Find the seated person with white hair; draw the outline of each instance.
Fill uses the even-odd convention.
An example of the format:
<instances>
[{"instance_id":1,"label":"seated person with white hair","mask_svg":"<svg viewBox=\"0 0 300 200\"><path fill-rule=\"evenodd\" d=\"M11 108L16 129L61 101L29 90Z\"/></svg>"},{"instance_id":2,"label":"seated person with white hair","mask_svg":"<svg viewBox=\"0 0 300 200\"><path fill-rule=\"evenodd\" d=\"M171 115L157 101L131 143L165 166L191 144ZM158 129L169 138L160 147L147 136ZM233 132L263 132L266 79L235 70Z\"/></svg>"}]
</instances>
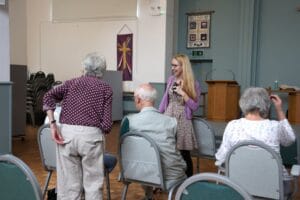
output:
<instances>
[{"instance_id":1,"label":"seated person with white hair","mask_svg":"<svg viewBox=\"0 0 300 200\"><path fill-rule=\"evenodd\" d=\"M108 134L112 128L112 89L106 81L101 80L106 69L106 62L104 57L94 53L89 53L83 61L85 75L74 79L68 80L61 85L50 90L44 95L43 106L43 110L47 112L50 123L52 138L57 144L57 195L59 200L70 200L68 199L79 200L83 195L83 190L85 200L103 199L102 194L104 171L103 159L104 147L104 134ZM60 125L58 129L54 115L55 106L61 102Z\"/></svg>"},{"instance_id":2,"label":"seated person with white hair","mask_svg":"<svg viewBox=\"0 0 300 200\"><path fill-rule=\"evenodd\" d=\"M234 145L245 140L257 140L262 142L269 146L280 156L280 145L287 146L295 141L295 134L284 113L282 109L282 102L278 95L269 95L267 91L263 88L255 87L251 87L245 90L239 101L239 105L243 113L244 117L242 118L230 121L226 127L224 133L222 143L215 156L217 160L215 164L219 166L224 163L227 154ZM278 121L268 119L271 102L273 102L277 115ZM289 175L284 167L284 177Z\"/></svg>"},{"instance_id":3,"label":"seated person with white hair","mask_svg":"<svg viewBox=\"0 0 300 200\"><path fill-rule=\"evenodd\" d=\"M177 182L186 178L185 172L186 164L176 146L176 137L177 123L176 119L162 114L154 107L154 102L156 98L157 94L156 90L149 84L142 84L135 90L134 95L135 104L136 108L140 111L139 113L127 116L129 121L129 130L135 130L140 132L152 138L156 143L158 145L161 157L162 167L164 176L164 180L168 189L173 183ZM153 195L152 188L150 187L143 186L145 190L146 199L152 199Z\"/></svg>"}]
</instances>

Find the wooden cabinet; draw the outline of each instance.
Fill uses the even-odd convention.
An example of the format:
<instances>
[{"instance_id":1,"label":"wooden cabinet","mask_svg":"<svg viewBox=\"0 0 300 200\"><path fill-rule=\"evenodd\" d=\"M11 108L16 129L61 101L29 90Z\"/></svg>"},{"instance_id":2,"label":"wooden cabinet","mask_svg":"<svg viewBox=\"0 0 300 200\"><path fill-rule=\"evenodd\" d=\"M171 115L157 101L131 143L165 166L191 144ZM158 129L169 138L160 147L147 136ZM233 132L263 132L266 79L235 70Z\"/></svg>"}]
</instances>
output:
<instances>
[{"instance_id":1,"label":"wooden cabinet","mask_svg":"<svg viewBox=\"0 0 300 200\"><path fill-rule=\"evenodd\" d=\"M290 123L300 123L300 92L289 92L288 101L288 119Z\"/></svg>"},{"instance_id":2,"label":"wooden cabinet","mask_svg":"<svg viewBox=\"0 0 300 200\"><path fill-rule=\"evenodd\" d=\"M211 81L206 81L208 85L208 96L207 103L208 107L207 112L207 119L211 120L220 121L228 121L234 119L239 118L239 109L238 102L240 94L240 87L236 81L226 80L209 80Z\"/></svg>"}]
</instances>

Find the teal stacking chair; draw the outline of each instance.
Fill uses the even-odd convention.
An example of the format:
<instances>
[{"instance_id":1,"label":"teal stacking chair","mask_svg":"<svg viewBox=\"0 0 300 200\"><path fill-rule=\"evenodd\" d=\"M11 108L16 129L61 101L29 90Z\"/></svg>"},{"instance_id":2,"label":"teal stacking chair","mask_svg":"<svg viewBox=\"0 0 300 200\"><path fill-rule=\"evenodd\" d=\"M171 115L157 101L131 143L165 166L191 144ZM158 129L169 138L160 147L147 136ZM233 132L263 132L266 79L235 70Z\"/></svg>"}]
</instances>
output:
<instances>
[{"instance_id":1,"label":"teal stacking chair","mask_svg":"<svg viewBox=\"0 0 300 200\"><path fill-rule=\"evenodd\" d=\"M127 117L128 116L124 116L121 122L120 127L120 137L129 131L129 121Z\"/></svg>"},{"instance_id":2,"label":"teal stacking chair","mask_svg":"<svg viewBox=\"0 0 300 200\"><path fill-rule=\"evenodd\" d=\"M56 171L56 143L52 140L51 133L50 125L48 124L43 124L39 129L37 135L37 137L40 153L41 158L44 168L48 173L44 186L43 191L43 198L45 198L48 188L49 182L51 178L53 172ZM104 155L104 170L106 185L107 195L107 199L109 200L111 199L110 190L110 185L109 174L115 167L117 163L117 159L115 155L105 152Z\"/></svg>"},{"instance_id":3,"label":"teal stacking chair","mask_svg":"<svg viewBox=\"0 0 300 200\"><path fill-rule=\"evenodd\" d=\"M221 139L217 137L214 130L210 124L204 119L198 117L194 117L192 120L193 127L197 142L198 147L199 148L192 151L192 156L196 157L197 158L197 162L196 166L198 174L200 170L200 165L199 158L201 157L215 160L215 155L218 145L217 145L219 140L221 140Z\"/></svg>"},{"instance_id":4,"label":"teal stacking chair","mask_svg":"<svg viewBox=\"0 0 300 200\"><path fill-rule=\"evenodd\" d=\"M56 171L56 145L54 141L52 140L50 126L49 124L43 124L39 129L37 135L37 139L41 158L44 169L48 172L46 180L43 189L43 198L45 198L47 191L49 183L49 182L54 171Z\"/></svg>"},{"instance_id":5,"label":"teal stacking chair","mask_svg":"<svg viewBox=\"0 0 300 200\"><path fill-rule=\"evenodd\" d=\"M0 155L0 199L7 200L18 200L22 199L27 200L42 200L42 194L41 189L35 176L31 170L23 161L16 157L10 154Z\"/></svg>"},{"instance_id":6,"label":"teal stacking chair","mask_svg":"<svg viewBox=\"0 0 300 200\"><path fill-rule=\"evenodd\" d=\"M294 142L290 145L286 147L281 145L280 148L280 154L282 159L283 165L284 165L288 168L290 168L294 165L296 164L300 164L300 147L299 143L300 137L297 133L296 135L296 139L295 142ZM296 128L295 131L297 131Z\"/></svg>"},{"instance_id":7,"label":"teal stacking chair","mask_svg":"<svg viewBox=\"0 0 300 200\"><path fill-rule=\"evenodd\" d=\"M300 165L293 165L291 172L291 176L287 177L283 177L283 166L281 157L269 146L259 141L253 140L248 141L244 141L237 144L231 148L226 157L225 167L226 171L226 176L240 185L251 195L255 197L283 200L291 198L297 190L297 181L300 171ZM291 186L294 181L293 191Z\"/></svg>"},{"instance_id":8,"label":"teal stacking chair","mask_svg":"<svg viewBox=\"0 0 300 200\"><path fill-rule=\"evenodd\" d=\"M175 200L232 200L251 200L252 198L244 189L225 176L213 173L201 173L192 176L185 180L178 188L176 193Z\"/></svg>"},{"instance_id":9,"label":"teal stacking chair","mask_svg":"<svg viewBox=\"0 0 300 200\"><path fill-rule=\"evenodd\" d=\"M179 180L169 185L164 181L164 177L161 162L160 156L159 149L154 140L148 136L144 134L137 132L133 132L131 131L124 134L123 135L120 140L119 149L120 176L120 180L124 183L123 193L121 199L125 200L126 198L128 188L131 183L137 183L162 189L164 191L168 192L168 200L172 200L173 193L177 186L183 182L183 180Z\"/></svg>"}]
</instances>

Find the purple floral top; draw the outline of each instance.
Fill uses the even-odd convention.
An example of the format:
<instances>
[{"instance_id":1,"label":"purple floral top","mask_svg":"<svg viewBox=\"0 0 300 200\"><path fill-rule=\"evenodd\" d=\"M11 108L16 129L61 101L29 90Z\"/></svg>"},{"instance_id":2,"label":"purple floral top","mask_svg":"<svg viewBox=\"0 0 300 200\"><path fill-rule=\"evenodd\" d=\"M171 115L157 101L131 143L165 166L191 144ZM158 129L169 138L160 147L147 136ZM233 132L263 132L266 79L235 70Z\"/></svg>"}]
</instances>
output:
<instances>
[{"instance_id":1,"label":"purple floral top","mask_svg":"<svg viewBox=\"0 0 300 200\"><path fill-rule=\"evenodd\" d=\"M198 81L195 81L195 87L197 95L196 101L190 98L186 103L185 101L185 115L188 120L192 119L193 111L195 111L198 109L199 105L199 99L201 91L200 90L200 86ZM161 102L159 107L159 111L162 113L164 113L167 108L169 101L168 92L171 86L174 84L175 78L174 76L170 76L168 79L167 83L167 87L164 94Z\"/></svg>"},{"instance_id":2,"label":"purple floral top","mask_svg":"<svg viewBox=\"0 0 300 200\"><path fill-rule=\"evenodd\" d=\"M100 128L104 133L109 133L112 127L112 95L113 93L111 87L105 82L96 77L90 76L84 76L77 78L66 81L64 84L47 92L44 97L43 102L43 111L54 110L57 103L62 101L62 108L60 118L60 123L72 125L76 125L96 127Z\"/></svg>"}]
</instances>

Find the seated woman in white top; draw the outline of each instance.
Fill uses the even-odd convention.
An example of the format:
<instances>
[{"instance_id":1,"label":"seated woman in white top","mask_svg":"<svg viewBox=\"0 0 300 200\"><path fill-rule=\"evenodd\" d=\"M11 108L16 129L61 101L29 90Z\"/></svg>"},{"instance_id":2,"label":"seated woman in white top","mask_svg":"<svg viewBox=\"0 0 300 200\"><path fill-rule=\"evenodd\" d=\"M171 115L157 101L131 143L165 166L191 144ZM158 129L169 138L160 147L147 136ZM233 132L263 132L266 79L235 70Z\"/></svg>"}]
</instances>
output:
<instances>
[{"instance_id":1,"label":"seated woman in white top","mask_svg":"<svg viewBox=\"0 0 300 200\"><path fill-rule=\"evenodd\" d=\"M295 135L293 130L285 116L285 115L282 109L282 102L278 95L269 95L267 91L263 88L253 87L245 90L239 101L239 105L243 113L244 117L239 119L230 121L226 127L223 137L222 143L219 149L216 154L217 161L215 163L218 167L225 161L227 153L233 146L239 142L247 140L257 140L262 142L268 145L273 149L280 155L280 145L287 146L295 141ZM268 119L271 102L273 102L275 109L276 109L278 121ZM287 175L286 169L285 171L285 175Z\"/></svg>"}]
</instances>

